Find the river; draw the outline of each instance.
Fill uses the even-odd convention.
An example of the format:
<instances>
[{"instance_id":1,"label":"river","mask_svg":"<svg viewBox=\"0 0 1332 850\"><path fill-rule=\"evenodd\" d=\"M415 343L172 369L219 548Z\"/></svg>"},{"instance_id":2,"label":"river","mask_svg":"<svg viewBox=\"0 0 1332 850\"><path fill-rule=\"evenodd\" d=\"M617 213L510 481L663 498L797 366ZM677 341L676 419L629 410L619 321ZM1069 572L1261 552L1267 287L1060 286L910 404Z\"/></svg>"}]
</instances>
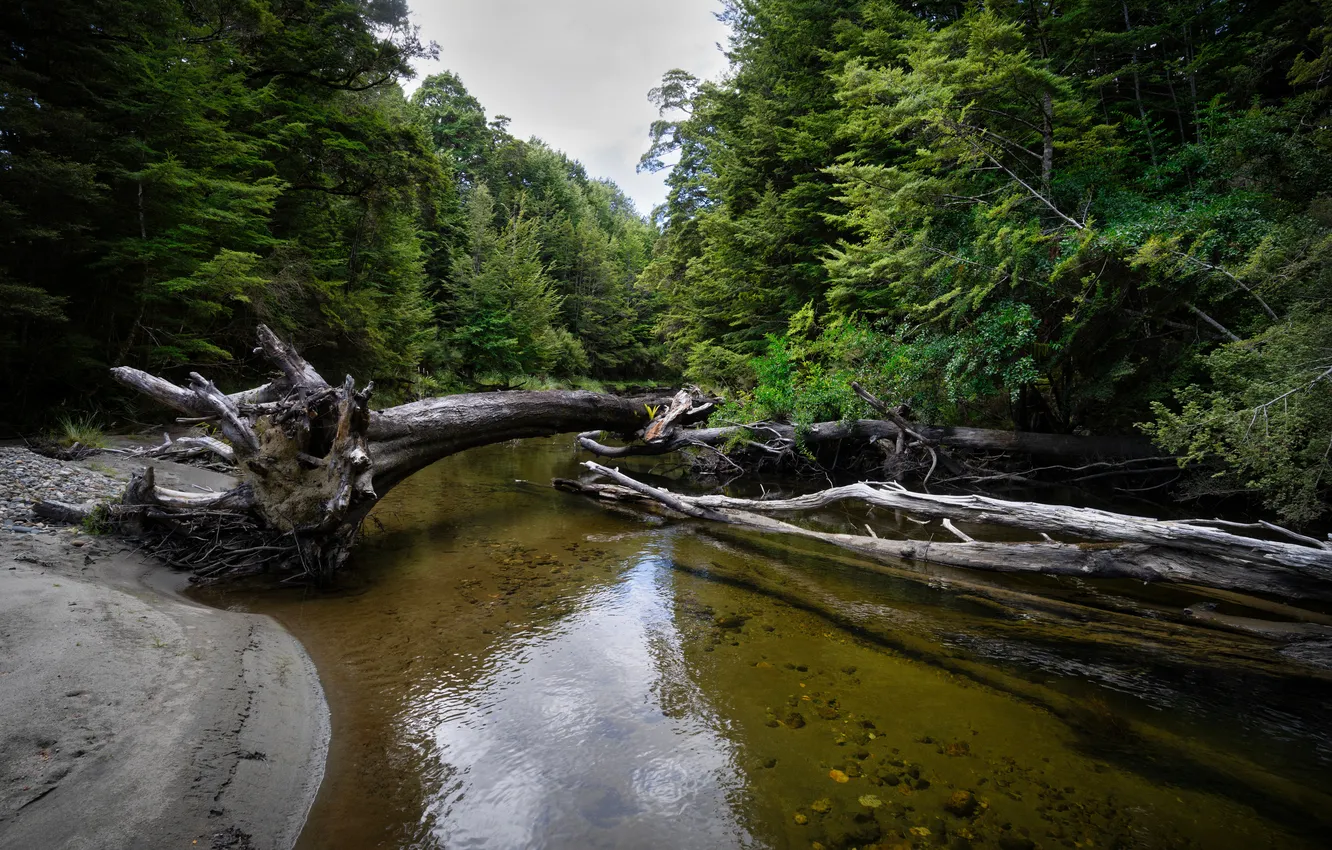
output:
<instances>
[{"instance_id":1,"label":"river","mask_svg":"<svg viewBox=\"0 0 1332 850\"><path fill-rule=\"evenodd\" d=\"M303 848L899 848L1311 848L1331 845L1332 675L1288 660L1266 641L1176 622L1165 615L1201 598L1197 593L1038 577L1013 578L873 565L819 546L618 513L548 487L551 478L579 472L570 437L493 445L448 458L399 485L377 507L342 585L331 590L230 588L200 592L212 604L272 614L302 641L318 666L332 710L333 738L324 782L299 846ZM837 510L816 519L829 527L875 524L887 534L903 519ZM1222 610L1263 615L1220 600Z\"/></svg>"}]
</instances>

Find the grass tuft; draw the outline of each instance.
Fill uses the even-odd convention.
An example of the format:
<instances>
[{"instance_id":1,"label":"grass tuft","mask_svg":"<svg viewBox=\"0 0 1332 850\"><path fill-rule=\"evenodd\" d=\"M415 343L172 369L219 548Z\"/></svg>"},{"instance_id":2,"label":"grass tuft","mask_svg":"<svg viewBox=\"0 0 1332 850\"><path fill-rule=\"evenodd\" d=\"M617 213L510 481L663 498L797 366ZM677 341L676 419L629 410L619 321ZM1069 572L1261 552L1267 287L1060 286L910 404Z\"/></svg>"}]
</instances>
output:
<instances>
[{"instance_id":1,"label":"grass tuft","mask_svg":"<svg viewBox=\"0 0 1332 850\"><path fill-rule=\"evenodd\" d=\"M60 446L68 448L77 445L87 448L102 449L108 446L107 436L94 415L86 414L81 416L63 415L57 421L55 440Z\"/></svg>"}]
</instances>

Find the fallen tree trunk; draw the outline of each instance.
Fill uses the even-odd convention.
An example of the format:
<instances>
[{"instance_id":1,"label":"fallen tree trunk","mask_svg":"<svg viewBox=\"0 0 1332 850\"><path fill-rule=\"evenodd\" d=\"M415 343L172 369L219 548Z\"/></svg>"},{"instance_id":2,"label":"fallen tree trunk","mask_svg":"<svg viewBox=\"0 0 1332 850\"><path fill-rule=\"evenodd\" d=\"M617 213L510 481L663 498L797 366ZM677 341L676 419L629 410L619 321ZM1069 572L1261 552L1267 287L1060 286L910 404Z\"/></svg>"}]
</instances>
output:
<instances>
[{"instance_id":1,"label":"fallen tree trunk","mask_svg":"<svg viewBox=\"0 0 1332 850\"><path fill-rule=\"evenodd\" d=\"M1058 459L1079 460L1098 457L1145 458L1161 454L1149 440L1135 437L1107 436L1085 436L1009 431L963 427L915 425L910 429L933 444L984 451L1011 452ZM758 443L768 451L795 446L797 438L796 428L790 424L764 422L755 424L695 429L678 429L663 436L658 442L612 446L598 442L592 432L580 435L579 445L599 456L612 458L662 454L694 446L720 446L734 440L750 444ZM892 421L860 419L848 422L835 421L813 424L799 436L804 443L814 444L845 440L896 442L903 431Z\"/></svg>"},{"instance_id":2,"label":"fallen tree trunk","mask_svg":"<svg viewBox=\"0 0 1332 850\"><path fill-rule=\"evenodd\" d=\"M260 388L228 395L194 372L189 386L180 386L133 368L113 368L112 377L184 415L189 422L212 422L227 440L196 439L158 448L162 453L207 452L233 465L239 485L225 493L187 494L156 488L151 470L132 479L121 504L102 510L102 519L133 530L162 559L206 578L275 569L324 580L344 564L365 515L391 488L421 468L458 451L495 442L595 428L628 435L650 423L649 409L670 403L670 396L626 398L581 391L501 392L435 398L378 411L368 408L374 384L359 389L350 375L339 385L331 385L307 362L266 327L258 327L260 349L281 374ZM94 513L89 506L49 505L45 511L69 520ZM673 408L673 421L685 411Z\"/></svg>"},{"instance_id":3,"label":"fallen tree trunk","mask_svg":"<svg viewBox=\"0 0 1332 850\"><path fill-rule=\"evenodd\" d=\"M874 477L897 480L913 476L927 485L940 470L953 482L1002 482L1032 486L1049 484L1048 477L1066 484L1116 477L1141 477L1172 473L1178 479L1180 467L1175 457L1162 456L1150 441L1136 436L1084 436L921 425L908 421L909 409L890 406L853 381L850 388L884 419L822 422L798 429L790 423L765 421L740 425L692 429L682 427L703 417L663 415L644 433L642 442L615 446L604 444L598 432L586 432L577 437L581 447L599 456L611 458L660 455L690 449L706 449L708 453L692 452L691 460L696 472L708 474L744 473L768 466L799 472L810 471L827 476L829 469L820 462L829 460L837 471L858 470ZM691 400L687 395L672 402L672 411L684 411ZM1042 457L1054 463L1032 467L1031 460ZM1018 472L1011 468L1018 456L1025 457Z\"/></svg>"},{"instance_id":4,"label":"fallen tree trunk","mask_svg":"<svg viewBox=\"0 0 1332 850\"><path fill-rule=\"evenodd\" d=\"M647 485L612 469L588 461L585 465L596 474L613 480L617 486L603 492L602 486L562 482L561 487L616 501L628 501L631 492L689 517L814 539L879 559L918 560L972 569L1184 583L1293 598L1332 599L1332 550L1312 539L1286 532L1302 542L1291 543L1241 536L1193 522L1170 522L1086 509L999 500L976 496L949 497L915 493L894 485L882 490L864 483L836 488L793 499L760 501L718 496L684 496ZM878 537L815 531L768 517L764 513L807 511L848 499L942 519L945 527L959 542L882 539ZM1046 535L1046 543L995 543L975 541L950 523L954 520L1019 527ZM1047 536L1054 533L1106 542L1060 543Z\"/></svg>"}]
</instances>

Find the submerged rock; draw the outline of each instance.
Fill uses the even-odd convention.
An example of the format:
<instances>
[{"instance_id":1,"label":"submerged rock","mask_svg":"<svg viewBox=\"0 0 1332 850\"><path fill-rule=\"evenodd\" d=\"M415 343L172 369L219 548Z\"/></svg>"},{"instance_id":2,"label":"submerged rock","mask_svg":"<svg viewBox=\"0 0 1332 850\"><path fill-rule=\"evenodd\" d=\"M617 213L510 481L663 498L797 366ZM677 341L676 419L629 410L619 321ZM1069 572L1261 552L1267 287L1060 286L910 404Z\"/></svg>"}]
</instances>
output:
<instances>
[{"instance_id":1,"label":"submerged rock","mask_svg":"<svg viewBox=\"0 0 1332 850\"><path fill-rule=\"evenodd\" d=\"M796 729L804 727L806 722L802 714L798 712L789 712L784 719L785 724L790 728Z\"/></svg>"},{"instance_id":2,"label":"submerged rock","mask_svg":"<svg viewBox=\"0 0 1332 850\"><path fill-rule=\"evenodd\" d=\"M882 828L871 814L861 812L854 815L849 820L837 823L827 828L829 841L835 848L848 848L861 847L876 842L882 835Z\"/></svg>"},{"instance_id":3,"label":"submerged rock","mask_svg":"<svg viewBox=\"0 0 1332 850\"><path fill-rule=\"evenodd\" d=\"M944 804L945 810L959 817L969 817L975 813L979 805L977 800L971 792L966 790L958 790L952 794Z\"/></svg>"}]
</instances>

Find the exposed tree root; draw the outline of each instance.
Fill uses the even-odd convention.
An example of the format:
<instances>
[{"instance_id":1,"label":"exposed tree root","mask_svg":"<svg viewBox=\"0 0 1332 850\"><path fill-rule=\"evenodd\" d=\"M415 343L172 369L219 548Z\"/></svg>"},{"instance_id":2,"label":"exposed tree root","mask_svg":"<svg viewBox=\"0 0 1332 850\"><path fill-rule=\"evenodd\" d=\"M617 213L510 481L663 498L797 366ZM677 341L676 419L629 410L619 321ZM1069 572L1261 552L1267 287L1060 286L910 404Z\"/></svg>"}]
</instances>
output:
<instances>
[{"instance_id":1,"label":"exposed tree root","mask_svg":"<svg viewBox=\"0 0 1332 850\"><path fill-rule=\"evenodd\" d=\"M150 456L187 457L207 452L228 465L240 484L226 493L186 494L156 487L152 470L132 480L121 503L103 508L48 503L38 508L46 515L74 522L88 517L123 528L142 540L148 551L204 580L269 570L324 581L344 565L366 514L388 490L419 469L457 451L490 443L597 427L629 436L650 423L649 410L670 404L671 422L687 420L693 405L687 392L671 397L625 398L586 392L499 392L430 399L381 411L369 410L373 383L359 389L350 375L339 386L328 383L304 358L265 327L259 326L259 349L280 371L272 381L253 390L227 395L196 372L185 387L131 368L112 369L113 378L184 414L187 422L212 422L226 439L186 438L150 450Z\"/></svg>"}]
</instances>

